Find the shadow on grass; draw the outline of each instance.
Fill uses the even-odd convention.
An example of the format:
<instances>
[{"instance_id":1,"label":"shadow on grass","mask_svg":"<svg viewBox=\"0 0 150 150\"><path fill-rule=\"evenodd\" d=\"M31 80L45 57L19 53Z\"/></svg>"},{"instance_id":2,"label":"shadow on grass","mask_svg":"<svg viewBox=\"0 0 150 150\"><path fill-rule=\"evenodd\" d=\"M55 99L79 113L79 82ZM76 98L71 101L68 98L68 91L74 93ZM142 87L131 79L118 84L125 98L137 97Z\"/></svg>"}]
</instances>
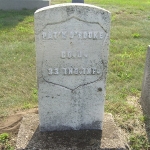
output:
<instances>
[{"instance_id":1,"label":"shadow on grass","mask_svg":"<svg viewBox=\"0 0 150 150\"><path fill-rule=\"evenodd\" d=\"M31 10L24 9L19 11L15 10L8 11L2 10L0 10L0 30L5 29L9 29L14 27L19 23L23 21L27 16L33 16L35 11L36 11L35 9Z\"/></svg>"}]
</instances>

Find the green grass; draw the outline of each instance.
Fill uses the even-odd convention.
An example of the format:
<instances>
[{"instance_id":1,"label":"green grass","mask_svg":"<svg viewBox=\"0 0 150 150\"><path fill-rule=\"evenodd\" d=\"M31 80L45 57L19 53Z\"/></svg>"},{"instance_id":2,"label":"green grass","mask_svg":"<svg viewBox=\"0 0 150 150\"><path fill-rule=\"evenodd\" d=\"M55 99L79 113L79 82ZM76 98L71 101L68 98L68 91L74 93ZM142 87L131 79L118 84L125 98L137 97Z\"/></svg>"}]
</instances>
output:
<instances>
[{"instance_id":1,"label":"green grass","mask_svg":"<svg viewBox=\"0 0 150 150\"><path fill-rule=\"evenodd\" d=\"M34 28L33 24L34 20L33 15L34 11L24 10L22 11L0 11L0 57L0 90L0 114L1 116L9 114L13 110L19 109L23 107L24 108L23 104L26 103L32 103L29 105L35 105L37 102L37 97L36 99L33 93L34 93L34 89L36 89L36 84L35 59L34 36Z\"/></svg>"},{"instance_id":2,"label":"green grass","mask_svg":"<svg viewBox=\"0 0 150 150\"><path fill-rule=\"evenodd\" d=\"M129 142L132 150L147 150L149 146L147 141L146 134L144 131L143 125L145 120L138 104L140 96L146 55L147 47L150 43L150 0L145 0L141 1L137 0L85 0L85 3L92 4L102 7L110 11L112 15L110 47L109 61L107 81L106 102L105 111L113 114L118 125L129 134ZM28 109L37 106L37 93L35 61L34 34L34 20L33 16L34 10L30 11L26 9L21 11L0 11L0 67L0 116L8 115L17 110L22 109ZM52 4L72 2L68 0L53 0Z\"/></svg>"},{"instance_id":3,"label":"green grass","mask_svg":"<svg viewBox=\"0 0 150 150\"><path fill-rule=\"evenodd\" d=\"M8 133L3 133L1 134L0 135L0 148L4 149L5 150L14 150L14 146L13 148L9 142L10 136Z\"/></svg>"}]
</instances>

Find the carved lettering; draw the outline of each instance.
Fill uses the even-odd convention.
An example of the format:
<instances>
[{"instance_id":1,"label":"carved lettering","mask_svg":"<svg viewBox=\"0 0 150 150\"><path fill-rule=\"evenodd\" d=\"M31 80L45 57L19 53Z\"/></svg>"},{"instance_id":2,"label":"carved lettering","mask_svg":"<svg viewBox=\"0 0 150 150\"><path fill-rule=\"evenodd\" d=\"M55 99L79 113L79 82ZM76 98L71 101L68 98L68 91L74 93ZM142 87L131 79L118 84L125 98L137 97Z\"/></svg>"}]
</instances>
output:
<instances>
[{"instance_id":1,"label":"carved lettering","mask_svg":"<svg viewBox=\"0 0 150 150\"><path fill-rule=\"evenodd\" d=\"M78 68L75 68L74 71L75 74L78 74Z\"/></svg>"},{"instance_id":2,"label":"carved lettering","mask_svg":"<svg viewBox=\"0 0 150 150\"><path fill-rule=\"evenodd\" d=\"M52 68L49 68L48 70L48 74L51 75L52 75Z\"/></svg>"},{"instance_id":3,"label":"carved lettering","mask_svg":"<svg viewBox=\"0 0 150 150\"><path fill-rule=\"evenodd\" d=\"M57 32L53 32L54 35L54 39L57 39Z\"/></svg>"},{"instance_id":4,"label":"carved lettering","mask_svg":"<svg viewBox=\"0 0 150 150\"><path fill-rule=\"evenodd\" d=\"M74 37L74 32L72 30L70 33L70 38L73 39Z\"/></svg>"},{"instance_id":5,"label":"carved lettering","mask_svg":"<svg viewBox=\"0 0 150 150\"><path fill-rule=\"evenodd\" d=\"M52 32L48 32L48 39L53 39Z\"/></svg>"},{"instance_id":6,"label":"carved lettering","mask_svg":"<svg viewBox=\"0 0 150 150\"><path fill-rule=\"evenodd\" d=\"M67 68L61 68L64 70L64 74L67 74Z\"/></svg>"},{"instance_id":7,"label":"carved lettering","mask_svg":"<svg viewBox=\"0 0 150 150\"><path fill-rule=\"evenodd\" d=\"M57 31L59 32L55 31L44 31L43 30L42 35L43 40L55 40L60 39L65 40L71 38L69 39L73 39L75 38L79 40L86 40L88 39L93 40L91 39L95 40L99 40L103 39L103 32L99 31Z\"/></svg>"},{"instance_id":8,"label":"carved lettering","mask_svg":"<svg viewBox=\"0 0 150 150\"><path fill-rule=\"evenodd\" d=\"M92 32L89 32L88 35L89 39L93 38L92 37Z\"/></svg>"},{"instance_id":9,"label":"carved lettering","mask_svg":"<svg viewBox=\"0 0 150 150\"><path fill-rule=\"evenodd\" d=\"M67 57L70 59L72 56L71 51L68 51L67 53Z\"/></svg>"},{"instance_id":10,"label":"carved lettering","mask_svg":"<svg viewBox=\"0 0 150 150\"><path fill-rule=\"evenodd\" d=\"M54 74L58 75L59 74L58 69L59 68L54 68Z\"/></svg>"},{"instance_id":11,"label":"carved lettering","mask_svg":"<svg viewBox=\"0 0 150 150\"><path fill-rule=\"evenodd\" d=\"M70 59L71 58L84 58L82 57L86 58L89 56L85 53L80 51L61 51L61 58L65 59L66 58Z\"/></svg>"},{"instance_id":12,"label":"carved lettering","mask_svg":"<svg viewBox=\"0 0 150 150\"><path fill-rule=\"evenodd\" d=\"M48 70L48 74L51 75L53 74L58 75L59 73L58 68L53 68L55 69L49 68Z\"/></svg>"},{"instance_id":13,"label":"carved lettering","mask_svg":"<svg viewBox=\"0 0 150 150\"><path fill-rule=\"evenodd\" d=\"M98 32L94 32L94 39L98 39Z\"/></svg>"},{"instance_id":14,"label":"carved lettering","mask_svg":"<svg viewBox=\"0 0 150 150\"><path fill-rule=\"evenodd\" d=\"M66 57L66 53L67 52L63 51L61 53L61 58L65 58Z\"/></svg>"},{"instance_id":15,"label":"carved lettering","mask_svg":"<svg viewBox=\"0 0 150 150\"><path fill-rule=\"evenodd\" d=\"M80 50L77 54L77 57L80 58L82 57L82 52Z\"/></svg>"},{"instance_id":16,"label":"carved lettering","mask_svg":"<svg viewBox=\"0 0 150 150\"><path fill-rule=\"evenodd\" d=\"M83 34L83 38L86 39L87 39L88 34L86 33L88 32L84 32Z\"/></svg>"},{"instance_id":17,"label":"carved lettering","mask_svg":"<svg viewBox=\"0 0 150 150\"><path fill-rule=\"evenodd\" d=\"M100 33L100 39L103 39L103 33Z\"/></svg>"},{"instance_id":18,"label":"carved lettering","mask_svg":"<svg viewBox=\"0 0 150 150\"><path fill-rule=\"evenodd\" d=\"M47 35L46 36L46 32L43 32L42 35L43 39L46 39Z\"/></svg>"},{"instance_id":19,"label":"carved lettering","mask_svg":"<svg viewBox=\"0 0 150 150\"><path fill-rule=\"evenodd\" d=\"M87 68L87 74L91 74L91 68Z\"/></svg>"},{"instance_id":20,"label":"carved lettering","mask_svg":"<svg viewBox=\"0 0 150 150\"><path fill-rule=\"evenodd\" d=\"M78 34L78 38L81 39L82 39L82 32L79 32Z\"/></svg>"},{"instance_id":21,"label":"carved lettering","mask_svg":"<svg viewBox=\"0 0 150 150\"><path fill-rule=\"evenodd\" d=\"M99 70L97 70L97 74L101 74L101 71Z\"/></svg>"},{"instance_id":22,"label":"carved lettering","mask_svg":"<svg viewBox=\"0 0 150 150\"><path fill-rule=\"evenodd\" d=\"M68 68L69 72L69 74L73 74L73 68Z\"/></svg>"},{"instance_id":23,"label":"carved lettering","mask_svg":"<svg viewBox=\"0 0 150 150\"><path fill-rule=\"evenodd\" d=\"M60 68L60 69L59 71L59 68L49 68L48 71L48 75L57 75L61 72L65 75L97 75L101 73L101 71L100 70L96 68ZM63 70L61 71L60 72L61 69Z\"/></svg>"},{"instance_id":24,"label":"carved lettering","mask_svg":"<svg viewBox=\"0 0 150 150\"><path fill-rule=\"evenodd\" d=\"M67 34L66 36L67 32L67 31L63 32L62 33L62 38L65 39L67 38Z\"/></svg>"},{"instance_id":25,"label":"carved lettering","mask_svg":"<svg viewBox=\"0 0 150 150\"><path fill-rule=\"evenodd\" d=\"M86 68L83 68L83 74L85 75Z\"/></svg>"},{"instance_id":26,"label":"carved lettering","mask_svg":"<svg viewBox=\"0 0 150 150\"><path fill-rule=\"evenodd\" d=\"M79 70L79 74L81 75L82 74L82 70Z\"/></svg>"},{"instance_id":27,"label":"carved lettering","mask_svg":"<svg viewBox=\"0 0 150 150\"><path fill-rule=\"evenodd\" d=\"M92 70L92 74L95 74L96 72L96 68L93 68Z\"/></svg>"}]
</instances>

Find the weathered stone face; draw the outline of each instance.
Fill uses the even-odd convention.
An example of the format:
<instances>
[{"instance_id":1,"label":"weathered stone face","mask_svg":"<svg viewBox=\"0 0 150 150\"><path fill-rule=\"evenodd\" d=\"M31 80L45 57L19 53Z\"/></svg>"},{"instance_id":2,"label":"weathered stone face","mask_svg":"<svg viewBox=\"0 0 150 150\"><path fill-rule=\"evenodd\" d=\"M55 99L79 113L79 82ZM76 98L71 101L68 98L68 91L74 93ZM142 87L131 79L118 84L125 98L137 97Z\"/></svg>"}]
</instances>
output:
<instances>
[{"instance_id":1,"label":"weathered stone face","mask_svg":"<svg viewBox=\"0 0 150 150\"><path fill-rule=\"evenodd\" d=\"M39 103L40 125L41 131L65 130L72 129L76 130L83 129L101 129L101 125L103 116L104 108L105 86L108 57L108 50L110 27L110 13L104 9L90 5L82 4L62 4L60 5L56 5L37 10L35 13L35 23L36 45L37 67L39 94Z\"/></svg>"}]
</instances>

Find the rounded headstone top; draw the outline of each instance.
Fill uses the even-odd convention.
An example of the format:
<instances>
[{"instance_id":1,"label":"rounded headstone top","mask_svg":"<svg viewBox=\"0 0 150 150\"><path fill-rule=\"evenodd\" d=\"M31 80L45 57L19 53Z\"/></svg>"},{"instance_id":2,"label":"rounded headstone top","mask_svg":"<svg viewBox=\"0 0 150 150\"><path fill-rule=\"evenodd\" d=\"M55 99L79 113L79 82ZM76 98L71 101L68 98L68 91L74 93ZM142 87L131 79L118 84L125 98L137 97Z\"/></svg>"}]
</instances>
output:
<instances>
[{"instance_id":1,"label":"rounded headstone top","mask_svg":"<svg viewBox=\"0 0 150 150\"><path fill-rule=\"evenodd\" d=\"M87 7L99 9L107 12L110 13L109 11L103 8L96 6L88 4L76 3L67 3L63 4L51 5L50 6L44 7L37 10L36 10L35 14L36 13L46 10L54 8L63 7L75 6L80 7Z\"/></svg>"},{"instance_id":2,"label":"rounded headstone top","mask_svg":"<svg viewBox=\"0 0 150 150\"><path fill-rule=\"evenodd\" d=\"M68 3L66 4L61 4L48 6L37 10L35 13L35 24L38 24L38 29L34 31L36 32L38 31L40 32L45 23L46 24L55 24L66 21L74 17L75 18L76 18L79 20L90 23L94 23L98 24L107 32L111 31L110 30L110 20L111 22L110 16L110 12L100 7L95 6L93 5L78 3Z\"/></svg>"}]
</instances>

